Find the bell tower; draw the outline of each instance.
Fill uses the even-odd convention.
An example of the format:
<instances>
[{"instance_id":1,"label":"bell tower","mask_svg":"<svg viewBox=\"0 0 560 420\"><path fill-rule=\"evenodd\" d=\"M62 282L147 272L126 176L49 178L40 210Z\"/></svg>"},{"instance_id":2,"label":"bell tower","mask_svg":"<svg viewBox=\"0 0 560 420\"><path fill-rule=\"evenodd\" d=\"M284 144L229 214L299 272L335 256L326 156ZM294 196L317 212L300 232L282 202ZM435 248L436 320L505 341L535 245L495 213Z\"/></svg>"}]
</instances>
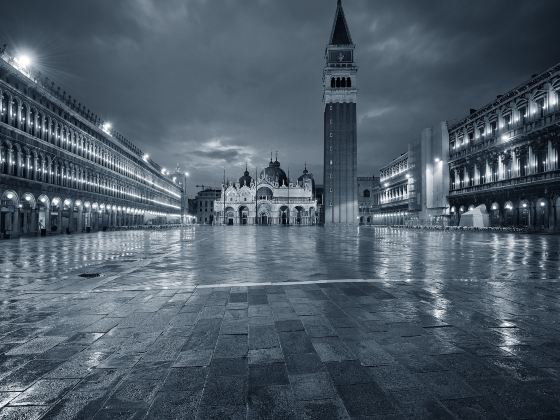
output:
<instances>
[{"instance_id":1,"label":"bell tower","mask_svg":"<svg viewBox=\"0 0 560 420\"><path fill-rule=\"evenodd\" d=\"M356 80L358 67L354 63L354 46L347 24L341 0L338 0L334 22L325 55L326 63L323 74L324 130L324 198L323 203L325 224L358 224L357 177L357 122L356 113L357 95Z\"/></svg>"}]
</instances>

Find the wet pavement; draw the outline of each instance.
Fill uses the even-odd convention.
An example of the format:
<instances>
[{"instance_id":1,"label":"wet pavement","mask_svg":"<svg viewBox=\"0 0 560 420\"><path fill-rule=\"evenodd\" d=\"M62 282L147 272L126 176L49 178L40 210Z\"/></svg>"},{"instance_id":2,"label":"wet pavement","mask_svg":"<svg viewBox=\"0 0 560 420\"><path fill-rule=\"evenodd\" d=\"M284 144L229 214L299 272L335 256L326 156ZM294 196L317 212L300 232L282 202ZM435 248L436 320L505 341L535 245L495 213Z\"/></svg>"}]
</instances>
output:
<instances>
[{"instance_id":1,"label":"wet pavement","mask_svg":"<svg viewBox=\"0 0 560 420\"><path fill-rule=\"evenodd\" d=\"M182 230L110 232L0 242L0 419L64 418L249 418L560 418L560 237L541 235L413 231L383 228L339 228L196 227Z\"/></svg>"}]
</instances>

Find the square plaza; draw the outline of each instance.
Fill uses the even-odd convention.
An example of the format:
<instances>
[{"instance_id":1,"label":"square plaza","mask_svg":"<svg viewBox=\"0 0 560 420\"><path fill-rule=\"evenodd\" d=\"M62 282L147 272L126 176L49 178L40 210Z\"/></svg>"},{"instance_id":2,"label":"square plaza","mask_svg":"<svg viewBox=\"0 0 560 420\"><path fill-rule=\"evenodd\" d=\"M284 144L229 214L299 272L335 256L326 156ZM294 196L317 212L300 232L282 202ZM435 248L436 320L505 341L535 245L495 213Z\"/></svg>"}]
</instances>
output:
<instances>
[{"instance_id":1,"label":"square plaza","mask_svg":"<svg viewBox=\"0 0 560 420\"><path fill-rule=\"evenodd\" d=\"M0 418L201 418L536 418L553 418L560 415L558 261L560 241L558 236L463 232L437 232L371 227L318 228L246 227L197 227L163 231L131 231L25 239L0 243L2 260L0 343ZM444 258L451 248L452 260Z\"/></svg>"}]
</instances>

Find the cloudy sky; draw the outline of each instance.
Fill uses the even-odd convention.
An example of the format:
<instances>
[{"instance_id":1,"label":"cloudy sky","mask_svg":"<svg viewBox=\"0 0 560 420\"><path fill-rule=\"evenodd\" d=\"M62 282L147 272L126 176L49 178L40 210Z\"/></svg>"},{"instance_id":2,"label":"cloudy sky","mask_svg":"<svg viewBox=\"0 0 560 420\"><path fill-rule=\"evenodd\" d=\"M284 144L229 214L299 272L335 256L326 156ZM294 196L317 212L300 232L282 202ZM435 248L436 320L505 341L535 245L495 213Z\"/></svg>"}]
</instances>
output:
<instances>
[{"instance_id":1,"label":"cloudy sky","mask_svg":"<svg viewBox=\"0 0 560 420\"><path fill-rule=\"evenodd\" d=\"M246 162L252 167L266 165L271 151L278 151L282 166L294 173L301 171L305 161L320 181L322 177L322 75L324 52L334 16L336 0L21 0L3 3L0 18L0 43L7 43L12 50L25 51L33 55L40 70L105 119L164 166L172 168L178 163L192 174L192 184L219 184L225 167L229 178L239 177ZM508 89L560 61L560 34L557 19L560 14L560 0L344 0L346 15L357 50L359 69L358 161L360 175L376 174L380 166L406 150L407 143L418 136L421 129L441 121L458 119Z\"/></svg>"}]
</instances>

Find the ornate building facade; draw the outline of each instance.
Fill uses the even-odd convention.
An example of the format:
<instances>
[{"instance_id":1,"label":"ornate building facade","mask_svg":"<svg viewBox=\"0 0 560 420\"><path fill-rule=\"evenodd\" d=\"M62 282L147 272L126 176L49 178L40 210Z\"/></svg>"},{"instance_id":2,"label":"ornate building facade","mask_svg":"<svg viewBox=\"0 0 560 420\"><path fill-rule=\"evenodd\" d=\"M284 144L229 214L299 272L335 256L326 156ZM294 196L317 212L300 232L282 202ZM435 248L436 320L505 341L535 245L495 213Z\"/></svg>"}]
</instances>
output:
<instances>
[{"instance_id":1,"label":"ornate building facade","mask_svg":"<svg viewBox=\"0 0 560 420\"><path fill-rule=\"evenodd\" d=\"M423 225L444 225L448 223L449 209L447 200L449 180L449 175L447 161L449 140L446 122L440 122L436 127L425 128L417 139L409 143L407 151L380 169L378 182L373 183L371 189L368 193L372 196L368 209L360 204L360 224L395 225L404 225L408 224ZM359 177L359 187L364 183L360 180L371 179ZM364 194L365 189L359 188L359 194ZM365 203L365 199L360 198L360 203Z\"/></svg>"},{"instance_id":2,"label":"ornate building facade","mask_svg":"<svg viewBox=\"0 0 560 420\"><path fill-rule=\"evenodd\" d=\"M356 86L358 69L354 60L354 45L348 28L341 1L338 0L336 13L329 42L325 54L326 64L323 75L324 129L324 203L323 208L325 224L343 223L354 224L358 222L357 167L357 122L356 117L357 91Z\"/></svg>"},{"instance_id":3,"label":"ornate building facade","mask_svg":"<svg viewBox=\"0 0 560 420\"><path fill-rule=\"evenodd\" d=\"M165 170L155 163L130 141L101 121L96 115L48 80L2 51L0 59L0 234L4 237L15 237L26 234L92 231L119 226L141 225L148 222L161 223L181 220L181 188L165 175Z\"/></svg>"},{"instance_id":4,"label":"ornate building facade","mask_svg":"<svg viewBox=\"0 0 560 420\"><path fill-rule=\"evenodd\" d=\"M372 177L357 177L359 212L359 224L372 224L374 217L379 212L380 194L381 196L380 185L380 178L372 176Z\"/></svg>"},{"instance_id":5,"label":"ornate building facade","mask_svg":"<svg viewBox=\"0 0 560 420\"><path fill-rule=\"evenodd\" d=\"M454 223L458 223L463 213L483 204L490 217L490 223L495 226L506 225L524 226L534 229L556 230L560 228L560 172L558 164L558 155L560 144L560 109L559 104L560 82L560 63L502 95L497 96L496 100L478 110L471 110L471 114L449 127L449 169L450 173L449 192L450 210Z\"/></svg>"},{"instance_id":6,"label":"ornate building facade","mask_svg":"<svg viewBox=\"0 0 560 420\"><path fill-rule=\"evenodd\" d=\"M416 210L415 199L414 179L411 173L413 168L410 162L410 153L406 152L390 162L380 170L380 187L379 210L373 223L378 223L400 225L408 218L410 212Z\"/></svg>"},{"instance_id":7,"label":"ornate building facade","mask_svg":"<svg viewBox=\"0 0 560 420\"><path fill-rule=\"evenodd\" d=\"M314 225L318 223L318 206L315 194L315 183L312 174L305 169L295 182L291 182L286 174L282 169L277 159L273 162L271 158L269 166L262 170L257 180L253 179L247 169L237 183L230 185L226 184L222 186L221 196L214 204L215 217L214 224L237 225Z\"/></svg>"}]
</instances>

